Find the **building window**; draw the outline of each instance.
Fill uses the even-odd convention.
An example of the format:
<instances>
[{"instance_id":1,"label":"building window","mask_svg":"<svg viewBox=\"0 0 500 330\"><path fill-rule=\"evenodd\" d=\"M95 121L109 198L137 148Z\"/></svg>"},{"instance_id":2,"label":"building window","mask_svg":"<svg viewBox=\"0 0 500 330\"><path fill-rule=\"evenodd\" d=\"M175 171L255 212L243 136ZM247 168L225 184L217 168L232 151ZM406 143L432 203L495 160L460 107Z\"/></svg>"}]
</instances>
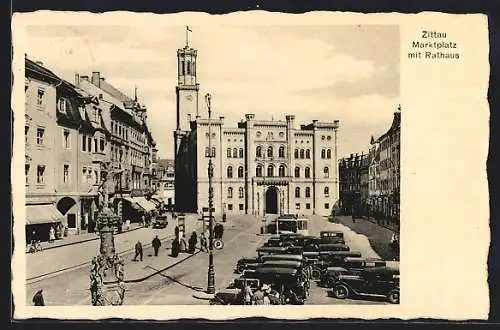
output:
<instances>
[{"instance_id":1,"label":"building window","mask_svg":"<svg viewBox=\"0 0 500 330\"><path fill-rule=\"evenodd\" d=\"M37 168L37 183L39 184L43 184L44 182L44 178L45 166L43 165L38 165Z\"/></svg>"},{"instance_id":2,"label":"building window","mask_svg":"<svg viewBox=\"0 0 500 330\"><path fill-rule=\"evenodd\" d=\"M183 61L181 61L181 75L185 75L185 62Z\"/></svg>"},{"instance_id":3,"label":"building window","mask_svg":"<svg viewBox=\"0 0 500 330\"><path fill-rule=\"evenodd\" d=\"M270 145L270 147L268 147L267 152L267 157L273 157L273 149Z\"/></svg>"},{"instance_id":4,"label":"building window","mask_svg":"<svg viewBox=\"0 0 500 330\"><path fill-rule=\"evenodd\" d=\"M281 177L285 177L285 169L284 165L281 165L279 168L279 176Z\"/></svg>"},{"instance_id":5,"label":"building window","mask_svg":"<svg viewBox=\"0 0 500 330\"><path fill-rule=\"evenodd\" d=\"M98 152L99 151L98 146L98 142L97 138L94 138L94 152Z\"/></svg>"},{"instance_id":6,"label":"building window","mask_svg":"<svg viewBox=\"0 0 500 330\"><path fill-rule=\"evenodd\" d=\"M261 137L261 132L259 131L256 132L256 137L259 138Z\"/></svg>"},{"instance_id":7,"label":"building window","mask_svg":"<svg viewBox=\"0 0 500 330\"><path fill-rule=\"evenodd\" d=\"M306 187L305 190L305 197L308 198L310 197L310 187Z\"/></svg>"},{"instance_id":8,"label":"building window","mask_svg":"<svg viewBox=\"0 0 500 330\"><path fill-rule=\"evenodd\" d=\"M63 167L63 183L68 183L69 181L69 166L68 164L64 164Z\"/></svg>"},{"instance_id":9,"label":"building window","mask_svg":"<svg viewBox=\"0 0 500 330\"><path fill-rule=\"evenodd\" d=\"M296 203L296 209L299 210L300 208L300 203Z\"/></svg>"},{"instance_id":10,"label":"building window","mask_svg":"<svg viewBox=\"0 0 500 330\"><path fill-rule=\"evenodd\" d=\"M233 158L237 158L238 156L238 150L239 149L235 148L233 150Z\"/></svg>"},{"instance_id":11,"label":"building window","mask_svg":"<svg viewBox=\"0 0 500 330\"><path fill-rule=\"evenodd\" d=\"M311 168L307 167L305 169L305 178L310 178L310 169Z\"/></svg>"},{"instance_id":12,"label":"building window","mask_svg":"<svg viewBox=\"0 0 500 330\"><path fill-rule=\"evenodd\" d=\"M41 145L40 146L44 144L44 137L45 129L40 127L38 128L37 129L37 145Z\"/></svg>"},{"instance_id":13,"label":"building window","mask_svg":"<svg viewBox=\"0 0 500 330\"><path fill-rule=\"evenodd\" d=\"M295 196L296 198L300 198L300 187L296 187L295 190Z\"/></svg>"},{"instance_id":14,"label":"building window","mask_svg":"<svg viewBox=\"0 0 500 330\"><path fill-rule=\"evenodd\" d=\"M262 177L262 166L260 165L259 164L256 168L256 177Z\"/></svg>"},{"instance_id":15,"label":"building window","mask_svg":"<svg viewBox=\"0 0 500 330\"><path fill-rule=\"evenodd\" d=\"M310 209L311 208L311 204L310 203L306 203L306 209Z\"/></svg>"},{"instance_id":16,"label":"building window","mask_svg":"<svg viewBox=\"0 0 500 330\"><path fill-rule=\"evenodd\" d=\"M280 146L279 149L279 156L280 158L284 158L285 156L285 148L282 146Z\"/></svg>"},{"instance_id":17,"label":"building window","mask_svg":"<svg viewBox=\"0 0 500 330\"><path fill-rule=\"evenodd\" d=\"M327 158L330 159L331 159L331 149L328 149L327 152Z\"/></svg>"},{"instance_id":18,"label":"building window","mask_svg":"<svg viewBox=\"0 0 500 330\"><path fill-rule=\"evenodd\" d=\"M100 151L103 152L105 151L105 140L102 138L100 138Z\"/></svg>"},{"instance_id":19,"label":"building window","mask_svg":"<svg viewBox=\"0 0 500 330\"><path fill-rule=\"evenodd\" d=\"M269 165L267 169L267 176L269 177L273 177L274 175L274 167L271 165Z\"/></svg>"},{"instance_id":20,"label":"building window","mask_svg":"<svg viewBox=\"0 0 500 330\"><path fill-rule=\"evenodd\" d=\"M25 143L28 144L28 143L29 138L28 140L29 133L28 135L29 131L29 126L27 125L25 125Z\"/></svg>"},{"instance_id":21,"label":"building window","mask_svg":"<svg viewBox=\"0 0 500 330\"><path fill-rule=\"evenodd\" d=\"M69 149L70 147L70 132L67 130L63 130L63 145L65 149Z\"/></svg>"},{"instance_id":22,"label":"building window","mask_svg":"<svg viewBox=\"0 0 500 330\"><path fill-rule=\"evenodd\" d=\"M244 204L239 204L239 209L240 211L244 210Z\"/></svg>"},{"instance_id":23,"label":"building window","mask_svg":"<svg viewBox=\"0 0 500 330\"><path fill-rule=\"evenodd\" d=\"M228 210L231 211L233 210L233 204L228 204Z\"/></svg>"},{"instance_id":24,"label":"building window","mask_svg":"<svg viewBox=\"0 0 500 330\"><path fill-rule=\"evenodd\" d=\"M329 197L329 187L325 187L324 189L324 193L325 197Z\"/></svg>"},{"instance_id":25,"label":"building window","mask_svg":"<svg viewBox=\"0 0 500 330\"><path fill-rule=\"evenodd\" d=\"M84 166L82 169L82 181L83 183L87 183L87 170Z\"/></svg>"},{"instance_id":26,"label":"building window","mask_svg":"<svg viewBox=\"0 0 500 330\"><path fill-rule=\"evenodd\" d=\"M87 140L85 135L83 135L82 138L82 151L86 151L86 142Z\"/></svg>"},{"instance_id":27,"label":"building window","mask_svg":"<svg viewBox=\"0 0 500 330\"><path fill-rule=\"evenodd\" d=\"M243 148L240 148L239 151L239 158L243 158L244 156Z\"/></svg>"},{"instance_id":28,"label":"building window","mask_svg":"<svg viewBox=\"0 0 500 330\"><path fill-rule=\"evenodd\" d=\"M216 155L216 148L214 147L212 147L211 157L215 157Z\"/></svg>"},{"instance_id":29,"label":"building window","mask_svg":"<svg viewBox=\"0 0 500 330\"><path fill-rule=\"evenodd\" d=\"M209 147L206 147L205 150L205 157L210 157L210 151Z\"/></svg>"},{"instance_id":30,"label":"building window","mask_svg":"<svg viewBox=\"0 0 500 330\"><path fill-rule=\"evenodd\" d=\"M327 140L330 141L331 140L331 136L329 136L331 135L327 136Z\"/></svg>"},{"instance_id":31,"label":"building window","mask_svg":"<svg viewBox=\"0 0 500 330\"><path fill-rule=\"evenodd\" d=\"M230 186L227 190L227 198L233 198L233 188L231 187Z\"/></svg>"},{"instance_id":32,"label":"building window","mask_svg":"<svg viewBox=\"0 0 500 330\"><path fill-rule=\"evenodd\" d=\"M244 170L242 166L241 166L239 167L238 168L238 178L243 178L244 174Z\"/></svg>"},{"instance_id":33,"label":"building window","mask_svg":"<svg viewBox=\"0 0 500 330\"><path fill-rule=\"evenodd\" d=\"M300 152L300 158L303 159L305 158L305 153L303 149L301 149Z\"/></svg>"},{"instance_id":34,"label":"building window","mask_svg":"<svg viewBox=\"0 0 500 330\"><path fill-rule=\"evenodd\" d=\"M27 186L29 183L29 176L30 166L29 164L25 164L25 182Z\"/></svg>"},{"instance_id":35,"label":"building window","mask_svg":"<svg viewBox=\"0 0 500 330\"><path fill-rule=\"evenodd\" d=\"M323 173L324 171L324 176L325 178L329 178L329 169L328 167L324 167Z\"/></svg>"},{"instance_id":36,"label":"building window","mask_svg":"<svg viewBox=\"0 0 500 330\"><path fill-rule=\"evenodd\" d=\"M299 150L297 149L295 149L294 154L294 158L297 159L299 158Z\"/></svg>"},{"instance_id":37,"label":"building window","mask_svg":"<svg viewBox=\"0 0 500 330\"><path fill-rule=\"evenodd\" d=\"M262 157L262 150L261 146L257 146L256 151L256 157Z\"/></svg>"},{"instance_id":38,"label":"building window","mask_svg":"<svg viewBox=\"0 0 500 330\"><path fill-rule=\"evenodd\" d=\"M329 208L329 203L325 203L324 206L325 209L329 209L330 207Z\"/></svg>"},{"instance_id":39,"label":"building window","mask_svg":"<svg viewBox=\"0 0 500 330\"><path fill-rule=\"evenodd\" d=\"M191 73L191 66L189 61L187 62L186 63L186 69L187 75L190 75Z\"/></svg>"},{"instance_id":40,"label":"building window","mask_svg":"<svg viewBox=\"0 0 500 330\"><path fill-rule=\"evenodd\" d=\"M241 187L239 189L239 198L244 198L244 189L245 188Z\"/></svg>"},{"instance_id":41,"label":"building window","mask_svg":"<svg viewBox=\"0 0 500 330\"><path fill-rule=\"evenodd\" d=\"M92 152L92 138L90 137L89 136L87 140L88 152Z\"/></svg>"},{"instance_id":42,"label":"building window","mask_svg":"<svg viewBox=\"0 0 500 330\"><path fill-rule=\"evenodd\" d=\"M297 178L301 177L300 176L300 169L299 167L295 167L294 176Z\"/></svg>"},{"instance_id":43,"label":"building window","mask_svg":"<svg viewBox=\"0 0 500 330\"><path fill-rule=\"evenodd\" d=\"M321 152L321 158L324 159L326 158L325 151L326 153L325 149L322 149Z\"/></svg>"},{"instance_id":44,"label":"building window","mask_svg":"<svg viewBox=\"0 0 500 330\"><path fill-rule=\"evenodd\" d=\"M233 171L232 166L228 166L227 171L227 176L228 178L232 178L233 176Z\"/></svg>"},{"instance_id":45,"label":"building window","mask_svg":"<svg viewBox=\"0 0 500 330\"><path fill-rule=\"evenodd\" d=\"M43 104L43 99L45 91L42 89L38 89L37 98L37 105L40 106Z\"/></svg>"},{"instance_id":46,"label":"building window","mask_svg":"<svg viewBox=\"0 0 500 330\"><path fill-rule=\"evenodd\" d=\"M66 113L66 100L61 98L61 99L58 100L58 110L63 113Z\"/></svg>"},{"instance_id":47,"label":"building window","mask_svg":"<svg viewBox=\"0 0 500 330\"><path fill-rule=\"evenodd\" d=\"M306 152L306 159L310 159L310 149L307 149Z\"/></svg>"}]
</instances>

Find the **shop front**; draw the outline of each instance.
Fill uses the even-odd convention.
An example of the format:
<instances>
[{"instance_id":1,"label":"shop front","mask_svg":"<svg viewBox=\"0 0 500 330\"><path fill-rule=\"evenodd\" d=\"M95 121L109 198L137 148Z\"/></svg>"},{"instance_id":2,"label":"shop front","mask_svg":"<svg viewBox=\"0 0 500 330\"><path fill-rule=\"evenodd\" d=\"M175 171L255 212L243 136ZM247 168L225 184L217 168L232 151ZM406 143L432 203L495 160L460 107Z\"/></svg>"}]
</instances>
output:
<instances>
[{"instance_id":1,"label":"shop front","mask_svg":"<svg viewBox=\"0 0 500 330\"><path fill-rule=\"evenodd\" d=\"M52 204L38 204L26 205L26 239L27 243L34 241L49 241L49 234L52 227L61 239L63 227L67 225L65 222L65 217L60 213L55 205L51 203Z\"/></svg>"}]
</instances>

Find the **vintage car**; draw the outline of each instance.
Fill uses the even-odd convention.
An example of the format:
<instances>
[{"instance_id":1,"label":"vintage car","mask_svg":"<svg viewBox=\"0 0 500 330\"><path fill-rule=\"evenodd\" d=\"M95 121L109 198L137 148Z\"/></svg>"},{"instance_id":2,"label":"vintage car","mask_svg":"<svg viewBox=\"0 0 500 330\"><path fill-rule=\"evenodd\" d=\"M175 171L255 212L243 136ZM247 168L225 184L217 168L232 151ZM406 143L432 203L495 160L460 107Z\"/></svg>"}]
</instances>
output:
<instances>
[{"instance_id":1,"label":"vintage car","mask_svg":"<svg viewBox=\"0 0 500 330\"><path fill-rule=\"evenodd\" d=\"M320 237L314 236L305 236L299 235L301 236L291 237L291 240L294 246L297 246L304 247L308 245L318 244L319 245L321 241Z\"/></svg>"},{"instance_id":2,"label":"vintage car","mask_svg":"<svg viewBox=\"0 0 500 330\"><path fill-rule=\"evenodd\" d=\"M303 267L303 263L301 261L285 260L267 260L257 266L257 269L266 268L266 267L283 268L301 269Z\"/></svg>"},{"instance_id":3,"label":"vintage car","mask_svg":"<svg viewBox=\"0 0 500 330\"><path fill-rule=\"evenodd\" d=\"M327 244L321 244L318 246L319 252L324 251L350 251L350 249L348 245L337 243L329 243Z\"/></svg>"},{"instance_id":4,"label":"vintage car","mask_svg":"<svg viewBox=\"0 0 500 330\"><path fill-rule=\"evenodd\" d=\"M297 255L301 255L303 252L303 248L299 246L288 246L287 249L287 254Z\"/></svg>"},{"instance_id":5,"label":"vintage car","mask_svg":"<svg viewBox=\"0 0 500 330\"><path fill-rule=\"evenodd\" d=\"M325 271L321 274L320 278L319 285L323 287L332 288L335 283L337 280L339 275L344 275L349 274L349 270L343 267L333 266L335 267L327 267Z\"/></svg>"},{"instance_id":6,"label":"vintage car","mask_svg":"<svg viewBox=\"0 0 500 330\"><path fill-rule=\"evenodd\" d=\"M258 257L255 257L251 258L240 258L237 262L234 272L238 274L239 274L243 273L246 269L246 265L249 264L254 264L260 262L260 260Z\"/></svg>"},{"instance_id":7,"label":"vintage car","mask_svg":"<svg viewBox=\"0 0 500 330\"><path fill-rule=\"evenodd\" d=\"M300 285L303 276L301 271L293 268L273 267L258 267L255 272L255 277L262 283L270 284L272 288L273 288L279 293L282 305L283 304L303 305L307 296L307 291L304 287Z\"/></svg>"},{"instance_id":8,"label":"vintage car","mask_svg":"<svg viewBox=\"0 0 500 330\"><path fill-rule=\"evenodd\" d=\"M163 214L165 215L160 215L156 216L152 224L152 227L162 229L167 227L168 225L168 218L167 214Z\"/></svg>"},{"instance_id":9,"label":"vintage car","mask_svg":"<svg viewBox=\"0 0 500 330\"><path fill-rule=\"evenodd\" d=\"M386 261L378 258L374 258L352 257L347 257L344 259L344 263L343 267L349 269L351 274L356 274L368 268L381 267L386 267Z\"/></svg>"},{"instance_id":10,"label":"vintage car","mask_svg":"<svg viewBox=\"0 0 500 330\"><path fill-rule=\"evenodd\" d=\"M321 231L320 233L320 237L322 242L327 244L330 243L334 244L336 243L341 244L345 244L343 231Z\"/></svg>"},{"instance_id":11,"label":"vintage car","mask_svg":"<svg viewBox=\"0 0 500 330\"><path fill-rule=\"evenodd\" d=\"M259 258L264 255L275 254L284 254L288 253L288 248L286 247L268 247L264 246L257 249L257 253L259 257Z\"/></svg>"},{"instance_id":12,"label":"vintage car","mask_svg":"<svg viewBox=\"0 0 500 330\"><path fill-rule=\"evenodd\" d=\"M293 245L292 242L288 241L284 241L279 238L277 238L271 237L273 238L269 238L268 241L262 246L269 247L288 247Z\"/></svg>"},{"instance_id":13,"label":"vintage car","mask_svg":"<svg viewBox=\"0 0 500 330\"><path fill-rule=\"evenodd\" d=\"M375 267L365 269L358 275L338 275L337 279L333 285L331 292L336 299L344 299L350 296L369 295L385 296L390 303L397 304L399 303L399 271L385 267Z\"/></svg>"},{"instance_id":14,"label":"vintage car","mask_svg":"<svg viewBox=\"0 0 500 330\"><path fill-rule=\"evenodd\" d=\"M324 270L328 267L345 267L345 258L352 258L361 257L361 253L354 251L320 251L318 260L314 264L315 267Z\"/></svg>"},{"instance_id":15,"label":"vintage car","mask_svg":"<svg viewBox=\"0 0 500 330\"><path fill-rule=\"evenodd\" d=\"M294 261L303 262L304 258L302 255L286 254L272 254L270 255L266 255L261 257L262 262L270 261L275 260L287 260Z\"/></svg>"},{"instance_id":16,"label":"vintage car","mask_svg":"<svg viewBox=\"0 0 500 330\"><path fill-rule=\"evenodd\" d=\"M243 300L241 294L241 290L239 289L233 288L235 289L225 289L217 292L212 299L209 300L209 305L243 305Z\"/></svg>"}]
</instances>

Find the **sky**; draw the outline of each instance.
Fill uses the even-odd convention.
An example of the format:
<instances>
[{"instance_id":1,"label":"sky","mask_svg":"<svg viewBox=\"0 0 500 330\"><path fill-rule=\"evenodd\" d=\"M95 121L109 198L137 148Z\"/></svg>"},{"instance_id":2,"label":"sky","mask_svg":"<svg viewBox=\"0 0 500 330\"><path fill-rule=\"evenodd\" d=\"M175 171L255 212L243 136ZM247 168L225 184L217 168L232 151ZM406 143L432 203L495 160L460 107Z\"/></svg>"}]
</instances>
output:
<instances>
[{"instance_id":1,"label":"sky","mask_svg":"<svg viewBox=\"0 0 500 330\"><path fill-rule=\"evenodd\" d=\"M367 152L371 136L377 137L385 132L391 125L393 113L399 105L400 83L399 61L400 47L399 27L395 26L330 25L326 26L247 26L214 24L207 26L190 25L189 45L198 50L197 71L200 87L200 115L208 116L202 97L209 91L212 96L212 109L214 117L225 116L225 125L234 128L246 113L254 113L257 120L285 120L285 114L295 114L297 125L306 124L315 119L327 122L340 119L339 142L339 158L354 153ZM173 158L173 132L175 128L177 68L176 51L186 45L186 30L184 26L160 25L126 26L65 26L52 25L48 26L28 26L26 35L28 44L27 55L30 59L43 62L46 67L73 84L75 73L91 75L92 71L99 71L106 81L132 97L137 85L139 102L148 107L148 122L162 158Z\"/></svg>"}]
</instances>

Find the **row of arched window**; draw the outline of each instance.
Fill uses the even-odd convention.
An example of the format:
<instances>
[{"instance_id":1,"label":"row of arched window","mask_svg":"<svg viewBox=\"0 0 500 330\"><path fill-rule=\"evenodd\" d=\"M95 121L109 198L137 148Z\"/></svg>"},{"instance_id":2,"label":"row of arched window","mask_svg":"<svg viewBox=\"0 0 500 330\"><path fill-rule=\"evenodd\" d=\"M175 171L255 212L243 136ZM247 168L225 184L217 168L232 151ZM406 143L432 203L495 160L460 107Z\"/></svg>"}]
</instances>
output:
<instances>
[{"instance_id":1,"label":"row of arched window","mask_svg":"<svg viewBox=\"0 0 500 330\"><path fill-rule=\"evenodd\" d=\"M275 166L270 164L267 168L267 177L275 177ZM278 169L278 177L286 177L286 169L284 165L280 165ZM256 170L256 177L263 177L263 165L257 165ZM244 178L244 170L243 166L239 166L237 170L237 178ZM233 172L233 167L228 165L227 170L227 178L233 178L234 173ZM311 171L310 167L305 167L304 172L304 178L311 178ZM294 174L294 178L301 178L301 171L300 167L295 167ZM327 165L323 170L324 178L329 178L329 168Z\"/></svg>"},{"instance_id":2,"label":"row of arched window","mask_svg":"<svg viewBox=\"0 0 500 330\"><path fill-rule=\"evenodd\" d=\"M321 152L321 158L324 159L331 159L331 149L322 149Z\"/></svg>"},{"instance_id":3,"label":"row of arched window","mask_svg":"<svg viewBox=\"0 0 500 330\"><path fill-rule=\"evenodd\" d=\"M269 165L267 168L267 177L274 177L275 175L275 168L273 165ZM286 175L286 170L284 165L280 165L278 169L278 176L281 177L285 177ZM256 177L262 177L263 175L263 166L261 165L257 165L256 170Z\"/></svg>"},{"instance_id":4,"label":"row of arched window","mask_svg":"<svg viewBox=\"0 0 500 330\"><path fill-rule=\"evenodd\" d=\"M196 63L193 61L194 62L186 61L181 61L181 75L196 75Z\"/></svg>"},{"instance_id":5,"label":"row of arched window","mask_svg":"<svg viewBox=\"0 0 500 330\"><path fill-rule=\"evenodd\" d=\"M285 156L285 148L284 146L280 146L278 149L278 157L280 158L284 158ZM268 157L274 157L274 150L272 146L269 146L266 151L267 158ZM257 146L256 149L256 157L263 157L263 151L262 146Z\"/></svg>"},{"instance_id":6,"label":"row of arched window","mask_svg":"<svg viewBox=\"0 0 500 330\"><path fill-rule=\"evenodd\" d=\"M300 198L301 196L301 191L300 187L296 187L295 190L295 196L296 198ZM310 187L306 187L305 190L305 197L307 198L311 197L311 192ZM324 195L325 197L329 197L329 187L325 187L324 190Z\"/></svg>"},{"instance_id":7,"label":"row of arched window","mask_svg":"<svg viewBox=\"0 0 500 330\"><path fill-rule=\"evenodd\" d=\"M227 192L227 198L233 198L233 189L232 187L228 187ZM238 198L244 198L244 189L243 187L239 187L238 192Z\"/></svg>"},{"instance_id":8,"label":"row of arched window","mask_svg":"<svg viewBox=\"0 0 500 330\"><path fill-rule=\"evenodd\" d=\"M307 150L301 149L295 149L294 154L294 158L297 159L309 159L311 158L310 149L305 149Z\"/></svg>"},{"instance_id":9,"label":"row of arched window","mask_svg":"<svg viewBox=\"0 0 500 330\"><path fill-rule=\"evenodd\" d=\"M243 166L239 166L237 170L237 177L239 178L243 178L244 176L244 170ZM228 166L227 169L227 177L229 178L233 178L233 168L232 166Z\"/></svg>"},{"instance_id":10,"label":"row of arched window","mask_svg":"<svg viewBox=\"0 0 500 330\"><path fill-rule=\"evenodd\" d=\"M227 158L242 158L244 157L244 153L243 148L236 148L230 149L232 148L227 148Z\"/></svg>"}]
</instances>

